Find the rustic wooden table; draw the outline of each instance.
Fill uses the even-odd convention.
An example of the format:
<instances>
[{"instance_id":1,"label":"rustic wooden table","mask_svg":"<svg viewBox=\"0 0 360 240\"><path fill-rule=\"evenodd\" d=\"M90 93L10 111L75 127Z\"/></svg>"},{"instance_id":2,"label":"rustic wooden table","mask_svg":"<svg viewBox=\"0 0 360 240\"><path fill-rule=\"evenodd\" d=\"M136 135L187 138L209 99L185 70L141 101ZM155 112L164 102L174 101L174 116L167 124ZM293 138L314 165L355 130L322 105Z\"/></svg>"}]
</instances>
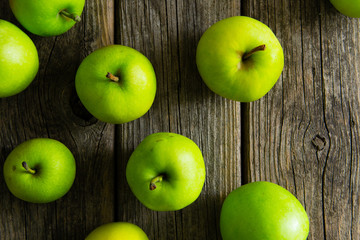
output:
<instances>
[{"instance_id":1,"label":"rustic wooden table","mask_svg":"<svg viewBox=\"0 0 360 240\"><path fill-rule=\"evenodd\" d=\"M222 203L229 192L247 182L265 180L280 184L296 195L306 209L310 219L310 239L360 239L360 149L359 145L360 137L360 20L340 15L327 0L276 0L270 1L244 0L88 0L80 23L62 36L43 38L28 33L38 48L41 68L35 80L24 92L12 97L0 99L0 240L37 239L57 239L61 240L82 239L94 228L104 223L115 221L128 221L139 225L152 240L198 239L220 239L219 218ZM206 87L199 76L195 62L196 46L203 32L216 21L235 15L246 15L262 21L274 31L284 49L285 65L282 75L273 89L264 98L249 104L242 104L217 96ZM97 48L114 43L126 45L143 52L152 62L156 72L158 84L157 96L151 110L140 119L123 125L107 124L96 120L80 106L74 87L75 73L82 59ZM185 209L174 212L155 212L144 207L132 194L125 179L125 167L131 153L144 137L158 131L168 131L182 134L192 139L200 146L205 159L207 176L204 188L197 201ZM59 200L48 204L33 204L22 201L11 195L3 181L2 168L4 161L13 148L24 141L35 137L47 137L57 139L69 147L77 160L77 173L75 182L69 193ZM8 5L8 0L0 1L0 18L18 24Z\"/></svg>"}]
</instances>

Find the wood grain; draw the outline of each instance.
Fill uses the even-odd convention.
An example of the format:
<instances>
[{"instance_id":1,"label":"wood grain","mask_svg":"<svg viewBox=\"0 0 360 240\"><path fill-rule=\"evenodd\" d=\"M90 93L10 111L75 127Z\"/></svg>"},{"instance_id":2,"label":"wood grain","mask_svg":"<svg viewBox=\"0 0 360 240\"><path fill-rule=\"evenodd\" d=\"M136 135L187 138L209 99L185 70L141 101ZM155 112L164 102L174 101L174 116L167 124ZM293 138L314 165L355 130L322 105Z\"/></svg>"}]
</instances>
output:
<instances>
[{"instance_id":1,"label":"wood grain","mask_svg":"<svg viewBox=\"0 0 360 240\"><path fill-rule=\"evenodd\" d=\"M202 34L210 25L223 18L240 14L240 1L138 1L118 1L118 18L116 22L116 39L118 43L133 47L147 56L153 64L157 77L157 94L154 104L148 113L142 118L130 123L118 126L116 130L118 171L118 218L123 221L129 221L141 226L151 239L220 239L219 224L219 217L221 205L226 195L241 184L240 139L240 104L221 98L210 91L203 83L197 71L195 60L196 46ZM206 183L198 200L187 208L174 212L155 212L146 208L137 201L127 185L125 175L126 163L135 147L149 134L160 131L173 132L185 135L197 143L202 151L204 156L207 173Z\"/></svg>"},{"instance_id":2,"label":"wood grain","mask_svg":"<svg viewBox=\"0 0 360 240\"><path fill-rule=\"evenodd\" d=\"M25 31L33 40L39 52L40 66L39 72L35 80L24 92L12 97L0 99L0 144L1 148L0 161L0 173L6 157L14 147L22 142L32 138L43 137L53 138L62 142L71 150L75 157L77 165L77 174L74 184L69 193L59 200L48 204L33 204L24 202L16 198L8 191L1 173L0 190L1 194L0 203L0 239L83 239L94 228L104 222L114 221L114 200L113 196L114 186L114 126L98 122L87 113L79 103L75 93L74 80L77 67L85 56L100 46L113 42L113 13L112 1L87 1L81 24L77 24L69 31L61 36L46 38L35 36ZM0 18L18 24L11 13L7 1L1 1L0 6Z\"/></svg>"},{"instance_id":3,"label":"wood grain","mask_svg":"<svg viewBox=\"0 0 360 240\"><path fill-rule=\"evenodd\" d=\"M280 184L294 194L304 206L310 218L310 239L360 239L359 119L360 69L360 20L343 16L334 9L328 0L280 1L240 0L124 0L87 0L81 22L68 32L58 37L42 38L28 33L38 48L40 60L40 70L35 80L24 92L12 97L0 99L0 240L35 239L82 239L97 226L111 221L127 221L139 225L153 240L202 239L220 239L219 220L221 205L229 192L247 182L265 180ZM256 18L269 26L278 38L284 49L285 65L283 73L276 85L264 98L249 104L242 104L227 100L211 92L202 81L196 68L195 57L197 43L205 30L219 20L236 15L244 15ZM74 82L76 70L83 58L96 49L113 43L121 44L136 48L151 60L157 76L157 94L151 110L141 118L129 123L116 126L100 122L90 115L80 103L75 91ZM198 144L204 155L207 177L202 193L196 201L185 209L174 212L158 212L147 209L134 196L128 186L125 176L126 163L136 146L149 134L163 131L183 134ZM69 193L58 201L47 204L31 204L15 198L8 190L2 176L3 163L13 148L24 141L35 137L50 137L63 142L73 153L77 162L77 174L75 182ZM13 16L6 0L0 3L0 18L19 25Z\"/></svg>"},{"instance_id":4,"label":"wood grain","mask_svg":"<svg viewBox=\"0 0 360 240\"><path fill-rule=\"evenodd\" d=\"M282 76L274 88L269 94L260 100L249 105L249 112L246 118L249 126L247 152L248 163L247 176L249 181L267 180L280 184L295 194L305 207L310 219L310 230L309 239L359 239L360 234L359 223L359 151L358 147L359 125L359 76L359 20L346 17L338 13L328 1L293 1L283 0L278 2L272 1L245 1L244 13L269 25L279 39L284 49L285 57L285 66Z\"/></svg>"}]
</instances>

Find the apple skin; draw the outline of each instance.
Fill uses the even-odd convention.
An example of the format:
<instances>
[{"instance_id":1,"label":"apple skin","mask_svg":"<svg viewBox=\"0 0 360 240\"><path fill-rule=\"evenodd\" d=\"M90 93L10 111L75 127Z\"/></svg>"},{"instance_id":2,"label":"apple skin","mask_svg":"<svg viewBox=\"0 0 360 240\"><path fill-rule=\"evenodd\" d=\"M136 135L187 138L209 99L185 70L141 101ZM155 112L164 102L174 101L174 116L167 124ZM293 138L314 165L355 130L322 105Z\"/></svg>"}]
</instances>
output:
<instances>
[{"instance_id":1,"label":"apple skin","mask_svg":"<svg viewBox=\"0 0 360 240\"><path fill-rule=\"evenodd\" d=\"M13 24L7 21L0 19L0 94L0 98L12 96L19 93L28 87L35 77L39 68L38 52L33 42L26 34Z\"/></svg>"},{"instance_id":2,"label":"apple skin","mask_svg":"<svg viewBox=\"0 0 360 240\"><path fill-rule=\"evenodd\" d=\"M272 31L264 24L252 18L243 16L236 16L221 20L210 27L202 36L198 44L196 55L196 61L199 72L206 85L214 92L223 97L237 101L244 102L249 102L254 101L262 97L274 86L281 74L284 64L284 57L282 48L278 40ZM244 54L265 43L265 50L256 52L244 61L242 58Z\"/></svg>"},{"instance_id":3,"label":"apple skin","mask_svg":"<svg viewBox=\"0 0 360 240\"><path fill-rule=\"evenodd\" d=\"M356 0L330 0L330 1L335 8L341 13L344 15L355 18L359 18L360 16L360 1Z\"/></svg>"},{"instance_id":4,"label":"apple skin","mask_svg":"<svg viewBox=\"0 0 360 240\"><path fill-rule=\"evenodd\" d=\"M173 133L160 132L149 135L140 143L131 156L127 164L126 173L127 181L132 191L139 201L144 204L147 208L158 211L173 211L181 209L187 206L196 200L200 194L204 184L206 172L203 157L201 152L197 145L187 137ZM149 188L151 180L163 174L163 181L156 183L156 189L152 190Z\"/></svg>"},{"instance_id":5,"label":"apple skin","mask_svg":"<svg viewBox=\"0 0 360 240\"><path fill-rule=\"evenodd\" d=\"M77 22L72 19L64 16L59 13L63 10L66 10L70 13L80 16L84 8L85 0L38 0L34 1L24 0L9 0L10 6L12 11L16 18L21 24L25 28L32 33L37 35L46 37L50 36L54 36L62 34L69 30Z\"/></svg>"},{"instance_id":6,"label":"apple skin","mask_svg":"<svg viewBox=\"0 0 360 240\"><path fill-rule=\"evenodd\" d=\"M76 90L80 100L88 111L96 118L104 122L119 124L129 122L143 116L150 108L154 100L156 92L156 76L152 65L146 57L135 49L126 46L118 45L110 45L94 51L83 60L77 71L75 82ZM119 77L119 81L115 82L105 77L109 72Z\"/></svg>"},{"instance_id":7,"label":"apple skin","mask_svg":"<svg viewBox=\"0 0 360 240\"><path fill-rule=\"evenodd\" d=\"M109 223L102 225L91 232L85 239L86 240L148 240L148 238L144 231L141 228L134 224L126 222L112 222L114 223Z\"/></svg>"},{"instance_id":8,"label":"apple skin","mask_svg":"<svg viewBox=\"0 0 360 240\"><path fill-rule=\"evenodd\" d=\"M69 190L74 182L76 170L76 166L74 158L69 149L63 144L57 140L46 138L35 138L22 143L15 148L9 155L5 161L3 171L5 181L11 193L15 196L25 201L35 203L46 203L54 201L65 195ZM22 162L26 162L30 168L36 171L35 175L29 172L22 166Z\"/></svg>"},{"instance_id":9,"label":"apple skin","mask_svg":"<svg viewBox=\"0 0 360 240\"><path fill-rule=\"evenodd\" d=\"M309 232L309 222L308 217L302 205L290 192L275 183L264 182L255 182L244 185L231 192L224 201L221 211L220 220L220 229L223 240L236 240L240 239L259 240L305 240Z\"/></svg>"}]
</instances>

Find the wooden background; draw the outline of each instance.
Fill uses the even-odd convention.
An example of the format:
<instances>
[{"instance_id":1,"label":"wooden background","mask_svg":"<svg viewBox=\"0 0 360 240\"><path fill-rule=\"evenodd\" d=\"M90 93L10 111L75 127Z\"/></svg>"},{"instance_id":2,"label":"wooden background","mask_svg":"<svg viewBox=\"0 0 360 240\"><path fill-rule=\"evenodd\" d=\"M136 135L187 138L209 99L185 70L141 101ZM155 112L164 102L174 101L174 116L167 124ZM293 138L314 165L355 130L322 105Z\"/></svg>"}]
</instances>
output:
<instances>
[{"instance_id":1,"label":"wooden background","mask_svg":"<svg viewBox=\"0 0 360 240\"><path fill-rule=\"evenodd\" d=\"M296 195L304 206L310 218L310 239L360 239L360 168L359 126L360 102L360 20L344 16L337 12L327 0L274 0L270 1L252 0L88 0L80 23L62 36L43 38L28 33L38 47L40 62L39 73L30 87L18 95L0 100L0 240L37 239L82 239L97 226L114 221L127 221L139 225L153 240L220 239L219 218L222 203L230 191L248 182L265 180L280 184ZM224 18L237 15L246 15L262 21L274 31L284 49L285 65L282 75L273 89L264 98L249 104L242 104L217 96L206 87L198 74L195 62L196 46L203 32L214 23ZM145 54L151 61L156 71L158 87L156 99L150 111L140 119L121 125L106 124L95 119L83 109L76 95L74 84L75 73L83 58L97 48L114 43L130 46ZM131 192L125 178L125 167L130 154L145 136L158 131L169 131L182 134L194 140L203 152L207 173L205 185L199 199L187 208L174 212L157 212L149 210L140 204ZM7 156L14 147L26 140L37 137L47 137L57 139L69 147L77 160L77 173L75 182L69 193L61 199L49 204L33 204L22 201L11 195L3 181L2 166ZM0 18L18 24L8 5L8 1L0 1Z\"/></svg>"}]
</instances>

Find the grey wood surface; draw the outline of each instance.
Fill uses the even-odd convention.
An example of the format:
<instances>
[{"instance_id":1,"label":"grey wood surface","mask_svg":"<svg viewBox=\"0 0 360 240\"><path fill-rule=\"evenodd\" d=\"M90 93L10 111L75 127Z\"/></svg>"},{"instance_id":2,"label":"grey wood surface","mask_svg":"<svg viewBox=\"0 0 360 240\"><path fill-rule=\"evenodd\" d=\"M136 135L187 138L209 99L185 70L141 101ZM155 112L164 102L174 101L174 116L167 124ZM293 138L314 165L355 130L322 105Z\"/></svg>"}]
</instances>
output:
<instances>
[{"instance_id":1,"label":"grey wood surface","mask_svg":"<svg viewBox=\"0 0 360 240\"><path fill-rule=\"evenodd\" d=\"M0 239L9 240L32 239L36 240L45 239L83 239L95 226L114 220L114 184L115 180L114 161L114 126L100 122L88 114L80 104L75 91L74 80L77 68L84 57L96 48L112 43L114 39L114 26L112 21L114 14L111 1L87 1L84 13L81 22L68 32L58 37L43 38L32 35L26 31L33 40L39 52L40 67L38 75L34 81L24 92L12 97L0 99L0 189ZM73 153L76 161L77 169L76 178L73 186L66 196L57 201L47 204L32 204L24 202L14 197L8 190L4 182L2 171L3 164L7 156L14 147L26 140L38 137L45 137L57 139L65 144ZM0 18L7 20L19 25L13 16L7 1L0 1Z\"/></svg>"},{"instance_id":2,"label":"grey wood surface","mask_svg":"<svg viewBox=\"0 0 360 240\"><path fill-rule=\"evenodd\" d=\"M197 71L195 60L196 47L201 35L210 25L223 18L240 14L240 1L228 1L226 6L220 1L144 1L119 1L116 23L116 42L133 47L146 55L154 65L158 83L157 95L154 103L148 114L138 120L117 127L116 142L118 168L118 218L123 221L130 221L142 227L151 239L220 239L219 224L219 215L222 202L228 193L241 184L240 157L240 104L220 97L211 92L203 83ZM168 131L178 133L188 137L198 144L204 155L207 176L205 186L198 200L187 208L176 212L156 212L148 210L137 201L126 183L125 174L126 163L131 153L144 137L149 134L161 131Z\"/></svg>"},{"instance_id":3,"label":"grey wood surface","mask_svg":"<svg viewBox=\"0 0 360 240\"><path fill-rule=\"evenodd\" d=\"M38 48L40 60L40 70L34 82L24 92L12 97L0 99L0 240L37 239L83 239L95 226L114 221L127 221L139 225L151 239L167 240L184 239L220 239L219 220L221 204L229 192L247 182L265 180L280 184L293 193L303 204L310 218L310 239L360 239L359 123L360 61L360 20L339 14L327 0L280 1L240 0L124 0L87 0L81 22L68 32L58 37L42 38L28 33ZM246 15L262 21L274 31L284 49L285 65L283 73L276 85L264 98L249 104L242 104L222 98L211 92L202 81L197 71L195 60L196 46L203 32L216 21L235 15ZM123 44L137 49L150 59L155 69L157 80L157 94L151 110L141 118L129 123L118 125L102 123L91 116L78 101L74 86L75 73L82 59L95 49L112 43ZM150 133L168 131L185 135L197 143L204 154L207 175L204 188L198 200L185 209L174 212L155 212L144 207L131 193L125 178L126 163L135 147ZM36 137L49 137L62 141L73 153L77 163L77 175L72 189L61 199L49 204L30 204L17 199L8 190L3 180L2 169L5 159L14 147L24 141ZM0 18L10 21L19 26L5 0L0 5Z\"/></svg>"},{"instance_id":4,"label":"grey wood surface","mask_svg":"<svg viewBox=\"0 0 360 240\"><path fill-rule=\"evenodd\" d=\"M253 1L245 5L244 13L264 22L272 28L283 46L285 55L285 66L282 76L274 88L267 96L256 102L248 104L248 132L242 132L248 136L246 159L248 159L247 176L249 181L267 180L280 184L295 194L305 207L310 219L310 230L309 239L360 239L359 158L359 95L360 91L359 58L359 32L360 20L343 16L336 11L328 1L306 1Z\"/></svg>"}]
</instances>

